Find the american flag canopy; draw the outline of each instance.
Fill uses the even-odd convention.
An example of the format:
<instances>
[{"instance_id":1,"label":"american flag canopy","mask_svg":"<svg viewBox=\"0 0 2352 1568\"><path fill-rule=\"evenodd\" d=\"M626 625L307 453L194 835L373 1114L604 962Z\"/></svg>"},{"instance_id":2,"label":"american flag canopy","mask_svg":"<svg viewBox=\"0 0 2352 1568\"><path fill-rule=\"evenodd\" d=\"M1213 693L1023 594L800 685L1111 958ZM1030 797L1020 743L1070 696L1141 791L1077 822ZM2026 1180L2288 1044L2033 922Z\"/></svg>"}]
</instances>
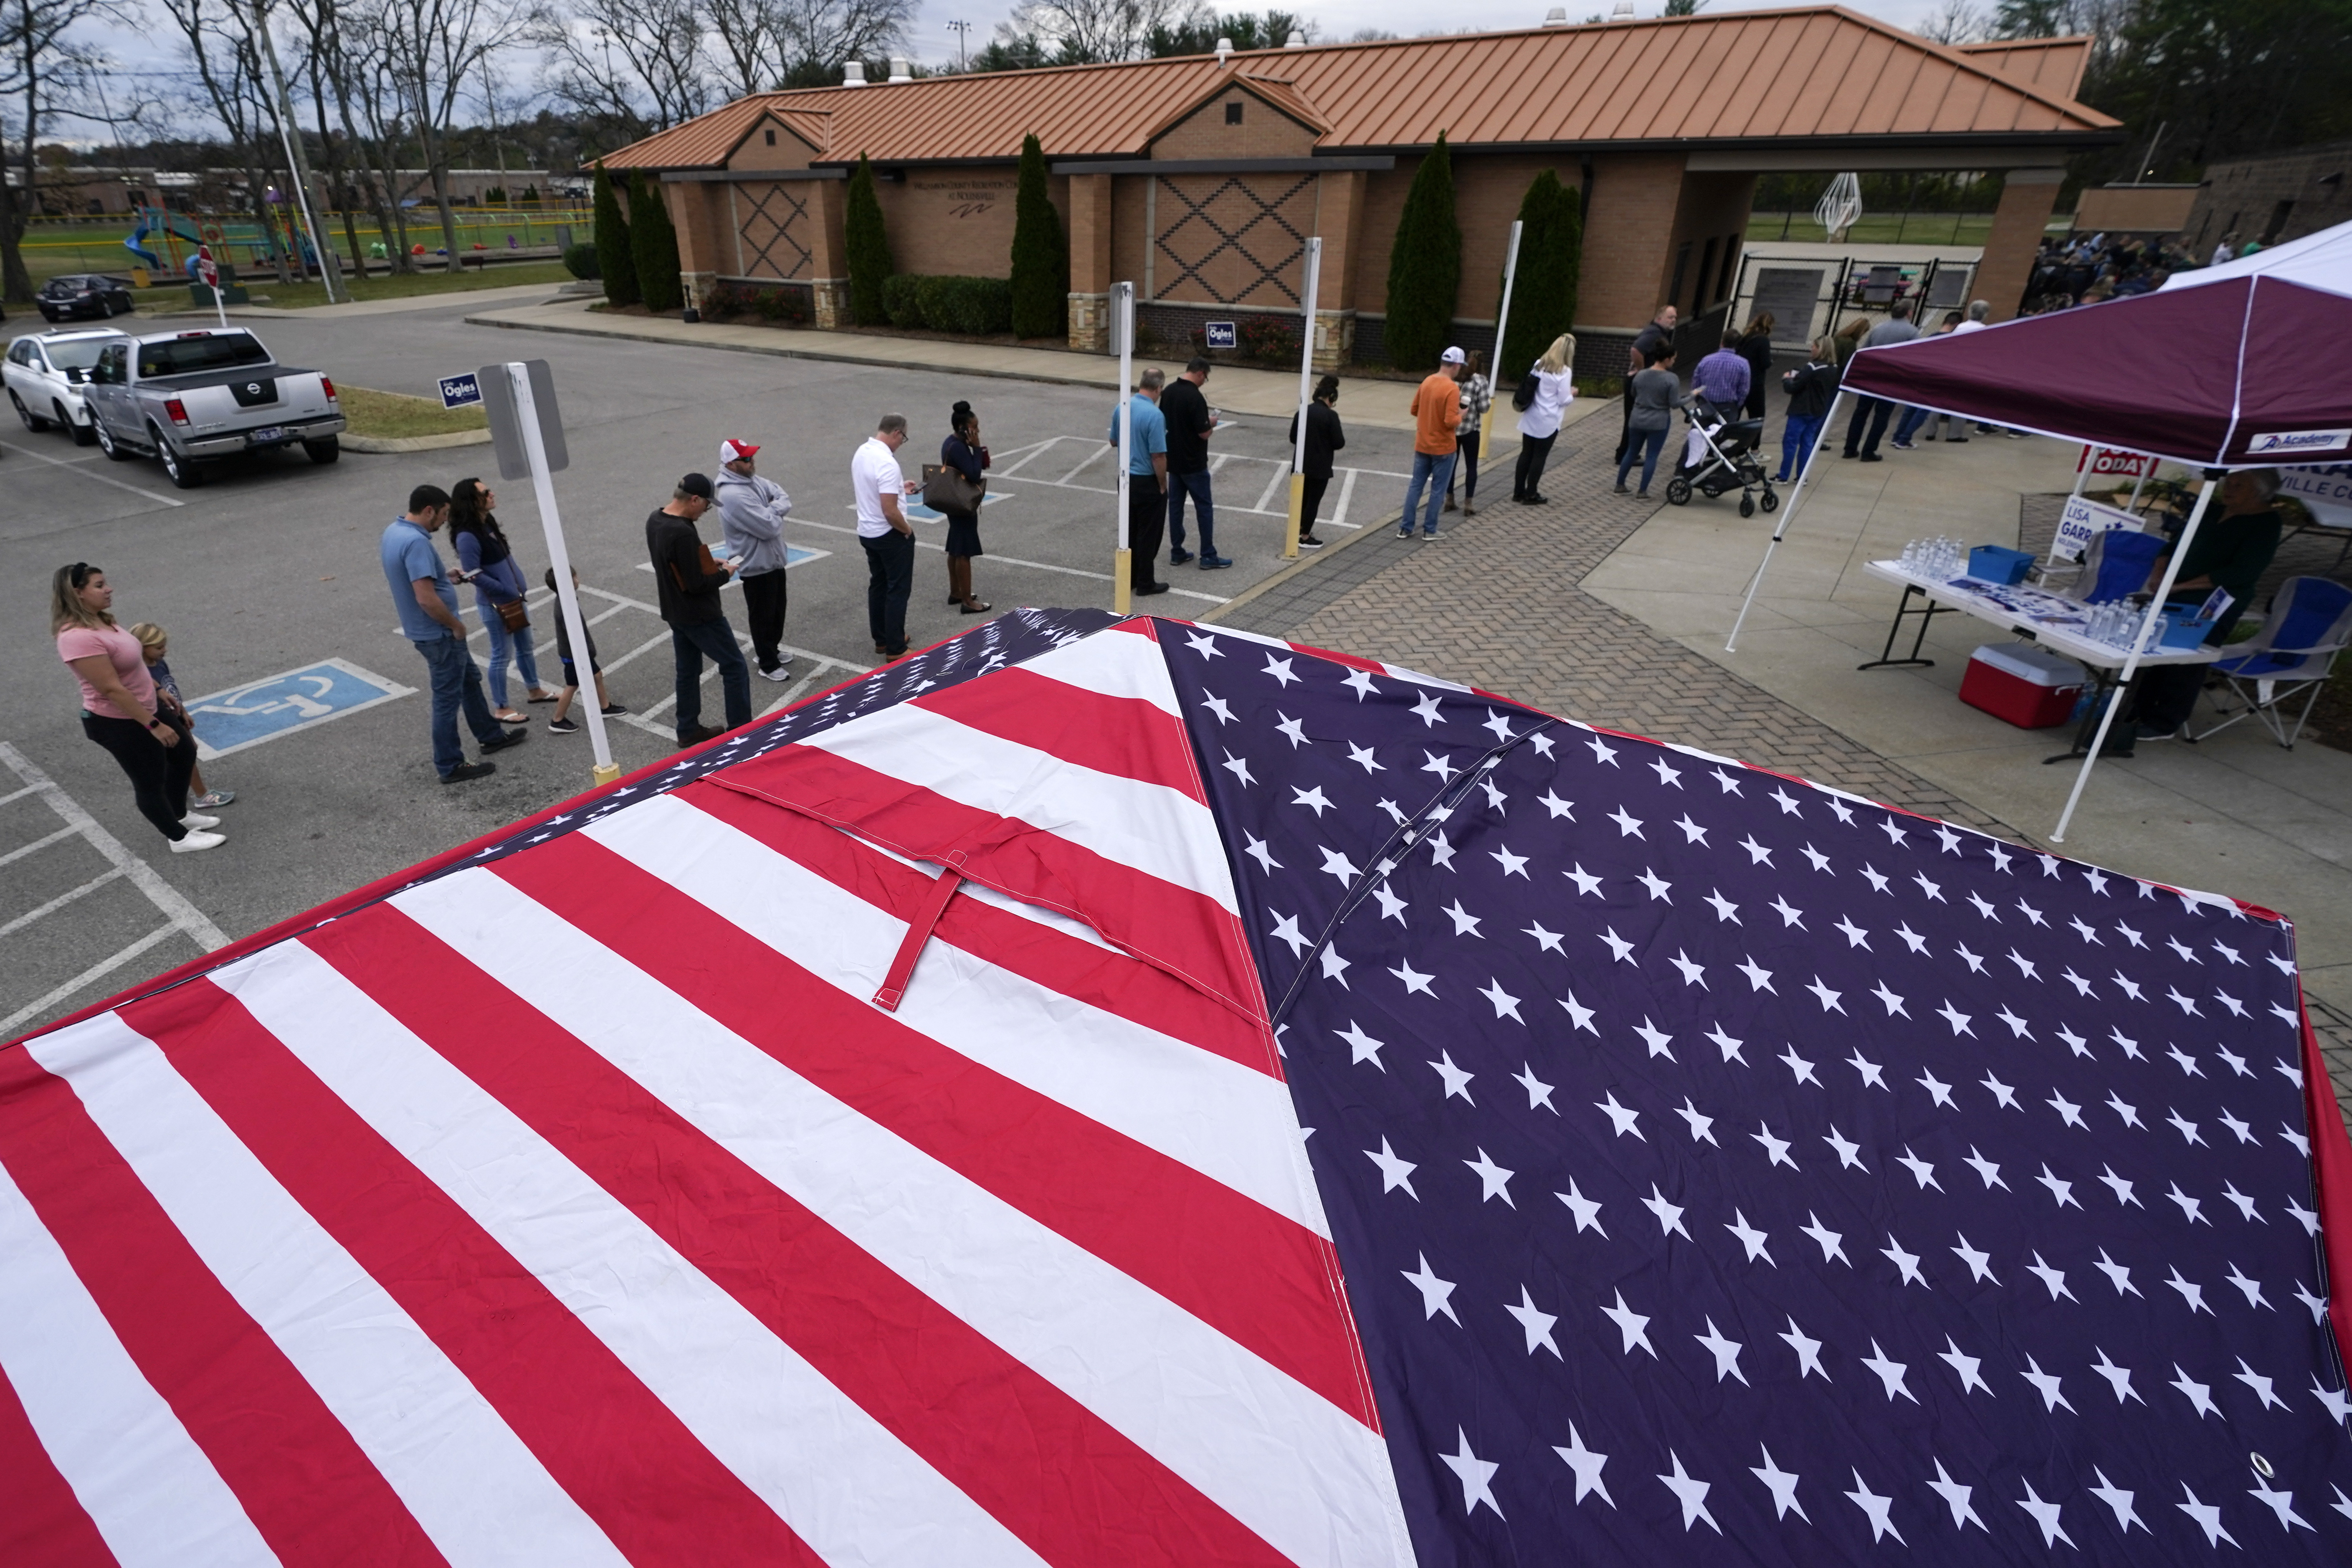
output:
<instances>
[{"instance_id":1,"label":"american flag canopy","mask_svg":"<svg viewBox=\"0 0 2352 1568\"><path fill-rule=\"evenodd\" d=\"M2267 912L2134 880L1697 752L1606 732L1372 662L1163 620L1024 611L488 843L445 857L0 1054L0 1563L27 1563L1552 1564L2352 1561L2352 1409L2328 1312L2346 1144L2302 1024L2291 928Z\"/></svg>"}]
</instances>

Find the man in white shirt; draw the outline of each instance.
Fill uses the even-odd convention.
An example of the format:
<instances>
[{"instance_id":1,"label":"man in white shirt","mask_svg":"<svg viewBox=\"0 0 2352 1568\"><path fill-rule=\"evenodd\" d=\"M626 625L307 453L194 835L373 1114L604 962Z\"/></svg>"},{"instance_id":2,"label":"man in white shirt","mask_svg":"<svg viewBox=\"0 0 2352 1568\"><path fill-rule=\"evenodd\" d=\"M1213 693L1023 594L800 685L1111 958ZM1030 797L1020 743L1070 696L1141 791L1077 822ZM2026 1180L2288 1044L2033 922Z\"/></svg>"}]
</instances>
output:
<instances>
[{"instance_id":1,"label":"man in white shirt","mask_svg":"<svg viewBox=\"0 0 2352 1568\"><path fill-rule=\"evenodd\" d=\"M904 621L910 595L914 552L914 533L903 512L902 498L913 489L901 473L896 453L907 439L907 420L902 414L883 415L875 435L858 447L852 459L851 471L859 540L869 563L868 616L876 654L895 660L908 651Z\"/></svg>"}]
</instances>

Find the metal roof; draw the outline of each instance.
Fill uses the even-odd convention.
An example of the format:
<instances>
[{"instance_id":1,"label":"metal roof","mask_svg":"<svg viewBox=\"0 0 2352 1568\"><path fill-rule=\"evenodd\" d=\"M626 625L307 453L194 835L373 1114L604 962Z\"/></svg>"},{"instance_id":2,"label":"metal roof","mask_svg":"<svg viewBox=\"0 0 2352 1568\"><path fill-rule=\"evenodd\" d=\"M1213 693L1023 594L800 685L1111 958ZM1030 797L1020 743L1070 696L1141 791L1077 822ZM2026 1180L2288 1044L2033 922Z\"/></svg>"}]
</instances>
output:
<instances>
[{"instance_id":1,"label":"metal roof","mask_svg":"<svg viewBox=\"0 0 2352 1568\"><path fill-rule=\"evenodd\" d=\"M1444 131L1454 148L1572 144L1797 142L1825 138L2021 140L2052 136L2100 141L2119 122L2074 100L2051 79L2069 74L2073 40L2042 40L2022 50L1954 50L1836 5L1236 53L1223 68L1212 56L923 79L909 82L789 91L746 99L608 155L607 166L679 169L720 165L768 108L831 111L824 159L919 163L1013 159L1030 132L1051 158L1142 156L1154 134L1237 74L1282 80L1311 121L1328 127L1317 144L1324 152L1425 147Z\"/></svg>"},{"instance_id":2,"label":"metal roof","mask_svg":"<svg viewBox=\"0 0 2352 1568\"><path fill-rule=\"evenodd\" d=\"M1958 46L1958 51L1990 65L2010 78L2069 99L2079 90L2095 39L2087 34L2063 37L2007 40Z\"/></svg>"}]
</instances>

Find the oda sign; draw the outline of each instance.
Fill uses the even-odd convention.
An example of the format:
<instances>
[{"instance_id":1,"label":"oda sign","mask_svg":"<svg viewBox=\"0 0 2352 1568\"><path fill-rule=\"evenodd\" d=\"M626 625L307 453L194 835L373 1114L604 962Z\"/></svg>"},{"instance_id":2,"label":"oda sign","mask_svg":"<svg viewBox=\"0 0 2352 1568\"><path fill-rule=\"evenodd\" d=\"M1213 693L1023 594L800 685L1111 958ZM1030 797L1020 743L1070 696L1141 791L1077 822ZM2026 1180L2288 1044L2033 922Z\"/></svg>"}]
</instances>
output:
<instances>
[{"instance_id":1,"label":"oda sign","mask_svg":"<svg viewBox=\"0 0 2352 1568\"><path fill-rule=\"evenodd\" d=\"M1233 350L1238 347L1236 325L1232 321L1210 321L1205 324L1204 347L1213 350Z\"/></svg>"}]
</instances>

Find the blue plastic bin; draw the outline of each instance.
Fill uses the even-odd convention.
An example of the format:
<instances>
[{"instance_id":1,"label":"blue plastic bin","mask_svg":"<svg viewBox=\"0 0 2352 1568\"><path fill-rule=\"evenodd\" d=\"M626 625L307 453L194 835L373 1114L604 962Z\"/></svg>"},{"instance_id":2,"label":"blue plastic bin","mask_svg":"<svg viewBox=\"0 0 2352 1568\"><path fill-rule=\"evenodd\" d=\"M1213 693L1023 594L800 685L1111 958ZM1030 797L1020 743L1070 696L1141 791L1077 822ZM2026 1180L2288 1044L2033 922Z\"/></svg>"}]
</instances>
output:
<instances>
[{"instance_id":1,"label":"blue plastic bin","mask_svg":"<svg viewBox=\"0 0 2352 1568\"><path fill-rule=\"evenodd\" d=\"M2000 546L1984 545L1971 549L1967 575L1971 578L2003 585L2013 585L2022 582L2032 565L2034 558L2032 553Z\"/></svg>"}]
</instances>

